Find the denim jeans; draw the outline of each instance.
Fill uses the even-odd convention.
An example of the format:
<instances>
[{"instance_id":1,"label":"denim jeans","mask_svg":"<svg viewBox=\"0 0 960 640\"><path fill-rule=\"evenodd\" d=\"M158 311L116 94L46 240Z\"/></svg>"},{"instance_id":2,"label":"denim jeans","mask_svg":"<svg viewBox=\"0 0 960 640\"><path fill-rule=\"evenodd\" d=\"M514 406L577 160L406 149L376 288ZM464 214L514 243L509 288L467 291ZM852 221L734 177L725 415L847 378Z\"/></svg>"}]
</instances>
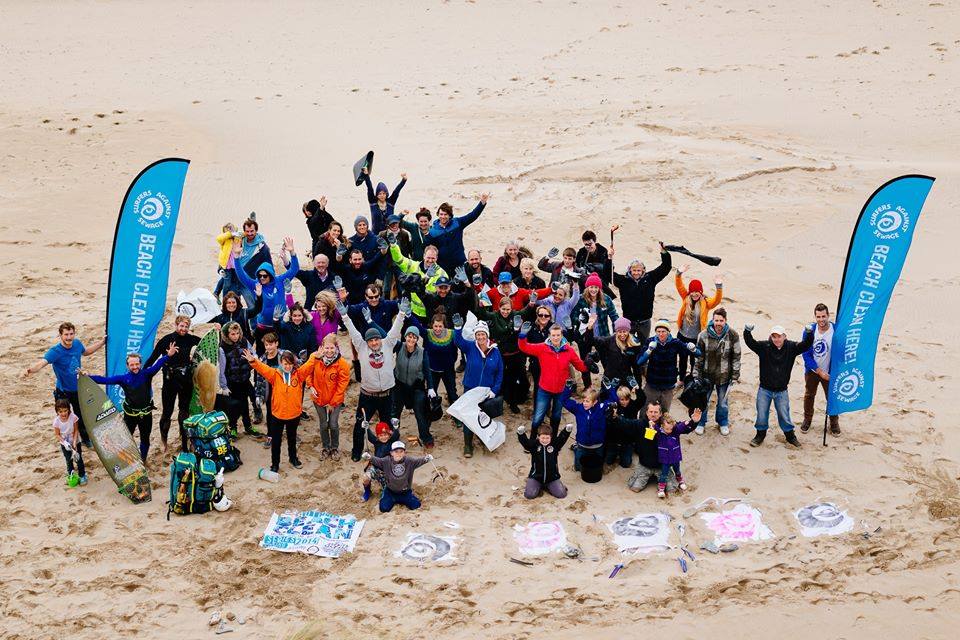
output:
<instances>
[{"instance_id":1,"label":"denim jeans","mask_svg":"<svg viewBox=\"0 0 960 640\"><path fill-rule=\"evenodd\" d=\"M351 457L355 462L359 460L364 449L364 444L366 440L366 434L362 424L364 419L375 425L378 420L390 424L392 404L390 395L380 396L367 395L361 391L358 396L358 403L356 413L356 418L353 431L353 437Z\"/></svg>"},{"instance_id":2,"label":"denim jeans","mask_svg":"<svg viewBox=\"0 0 960 640\"><path fill-rule=\"evenodd\" d=\"M711 384L710 388L706 396L705 405L701 419L698 426L705 427L708 420L708 412L710 400L714 390L717 390L717 399L715 415L718 426L729 426L729 412L727 395L729 390L730 383L720 385Z\"/></svg>"},{"instance_id":3,"label":"denim jeans","mask_svg":"<svg viewBox=\"0 0 960 640\"><path fill-rule=\"evenodd\" d=\"M413 493L411 489L403 492L395 492L385 487L383 490L379 503L379 508L381 512L389 512L397 503L405 506L411 510L416 510L421 506L421 502Z\"/></svg>"},{"instance_id":4,"label":"denim jeans","mask_svg":"<svg viewBox=\"0 0 960 640\"><path fill-rule=\"evenodd\" d=\"M617 463L623 468L631 468L634 450L632 443L605 442L604 446L605 454L605 463L609 465Z\"/></svg>"},{"instance_id":5,"label":"denim jeans","mask_svg":"<svg viewBox=\"0 0 960 640\"><path fill-rule=\"evenodd\" d=\"M561 393L551 393L546 391L539 387L536 392L535 402L535 406L532 419L532 432L536 433L537 428L542 424L546 416L552 401L552 407L550 410L550 424L555 433L558 428L561 420L563 407L561 400Z\"/></svg>"},{"instance_id":6,"label":"denim jeans","mask_svg":"<svg viewBox=\"0 0 960 640\"><path fill-rule=\"evenodd\" d=\"M342 404L332 408L327 407L314 404L318 419L322 445L323 449L335 450L339 450L339 420L340 414L343 408Z\"/></svg>"},{"instance_id":7,"label":"denim jeans","mask_svg":"<svg viewBox=\"0 0 960 640\"><path fill-rule=\"evenodd\" d=\"M679 462L674 464L661 464L661 469L658 481L661 484L665 484L669 477L671 468L672 468L678 483L681 481L682 475Z\"/></svg>"},{"instance_id":8,"label":"denim jeans","mask_svg":"<svg viewBox=\"0 0 960 640\"><path fill-rule=\"evenodd\" d=\"M774 405L781 430L785 433L793 431L794 426L790 418L790 411L788 391L771 391L762 387L758 387L756 404L757 414L755 429L759 431L767 430L771 403Z\"/></svg>"},{"instance_id":9,"label":"denim jeans","mask_svg":"<svg viewBox=\"0 0 960 640\"><path fill-rule=\"evenodd\" d=\"M573 449L574 459L574 470L578 472L581 471L581 460L583 456L589 452L594 452L602 458L604 457L604 446L586 448L580 445L576 445Z\"/></svg>"}]
</instances>

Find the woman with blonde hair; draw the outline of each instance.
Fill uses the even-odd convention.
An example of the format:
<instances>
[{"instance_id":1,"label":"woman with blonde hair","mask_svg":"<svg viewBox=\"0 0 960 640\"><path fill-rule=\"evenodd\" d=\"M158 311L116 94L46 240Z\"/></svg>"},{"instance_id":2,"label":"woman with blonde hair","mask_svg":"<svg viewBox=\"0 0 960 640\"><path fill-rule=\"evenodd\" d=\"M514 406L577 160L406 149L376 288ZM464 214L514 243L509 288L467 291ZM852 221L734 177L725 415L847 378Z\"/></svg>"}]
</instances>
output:
<instances>
[{"instance_id":1,"label":"woman with blonde hair","mask_svg":"<svg viewBox=\"0 0 960 640\"><path fill-rule=\"evenodd\" d=\"M318 345L322 344L325 337L330 334L336 335L340 321L340 316L336 309L336 305L337 301L335 293L331 290L327 289L322 291L317 294L314 305L314 309L309 318L312 323L316 336L316 340Z\"/></svg>"},{"instance_id":2,"label":"woman with blonde hair","mask_svg":"<svg viewBox=\"0 0 960 640\"><path fill-rule=\"evenodd\" d=\"M721 303L723 296L723 286L720 274L715 275L715 294L709 298L705 298L702 281L695 279L691 280L688 288L684 285L682 274L690 267L687 263L676 269L675 283L677 291L681 298L681 305L677 318L678 333L677 338L685 343L696 343L699 335L706 328L710 311ZM682 381L686 376L688 354L681 350L678 371ZM694 362L690 359L690 368L692 373Z\"/></svg>"}]
</instances>

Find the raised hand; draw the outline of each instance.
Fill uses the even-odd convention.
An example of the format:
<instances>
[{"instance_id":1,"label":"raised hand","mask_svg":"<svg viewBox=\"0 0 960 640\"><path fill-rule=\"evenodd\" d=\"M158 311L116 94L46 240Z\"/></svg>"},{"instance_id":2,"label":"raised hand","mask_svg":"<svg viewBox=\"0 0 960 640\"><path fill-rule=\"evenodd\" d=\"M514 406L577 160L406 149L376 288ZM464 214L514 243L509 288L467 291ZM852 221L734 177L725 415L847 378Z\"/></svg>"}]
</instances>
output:
<instances>
[{"instance_id":1,"label":"raised hand","mask_svg":"<svg viewBox=\"0 0 960 640\"><path fill-rule=\"evenodd\" d=\"M677 272L682 275L683 274L689 269L689 264L684 264L677 268Z\"/></svg>"},{"instance_id":2,"label":"raised hand","mask_svg":"<svg viewBox=\"0 0 960 640\"><path fill-rule=\"evenodd\" d=\"M382 237L378 237L377 242L377 246L380 251L386 251L388 247L388 243L386 239Z\"/></svg>"},{"instance_id":3,"label":"raised hand","mask_svg":"<svg viewBox=\"0 0 960 640\"><path fill-rule=\"evenodd\" d=\"M715 285L718 287L722 286L723 281L722 274L718 272L718 273L715 274L714 281Z\"/></svg>"},{"instance_id":4,"label":"raised hand","mask_svg":"<svg viewBox=\"0 0 960 640\"><path fill-rule=\"evenodd\" d=\"M468 283L465 270L462 265L456 268L454 272L455 278L458 281L464 284Z\"/></svg>"},{"instance_id":5,"label":"raised hand","mask_svg":"<svg viewBox=\"0 0 960 640\"><path fill-rule=\"evenodd\" d=\"M513 316L512 323L514 331L520 330L522 322L522 317L518 314Z\"/></svg>"},{"instance_id":6,"label":"raised hand","mask_svg":"<svg viewBox=\"0 0 960 640\"><path fill-rule=\"evenodd\" d=\"M428 279L433 278L436 273L438 268L436 264L431 265L426 269L425 274Z\"/></svg>"},{"instance_id":7,"label":"raised hand","mask_svg":"<svg viewBox=\"0 0 960 640\"><path fill-rule=\"evenodd\" d=\"M175 342L171 341L168 346L165 354L169 357L173 357L177 352L178 354L179 349L175 343Z\"/></svg>"},{"instance_id":8,"label":"raised hand","mask_svg":"<svg viewBox=\"0 0 960 640\"><path fill-rule=\"evenodd\" d=\"M364 307L361 312L364 319L368 324L373 322L372 315L369 307Z\"/></svg>"},{"instance_id":9,"label":"raised hand","mask_svg":"<svg viewBox=\"0 0 960 640\"><path fill-rule=\"evenodd\" d=\"M548 259L552 259L559 255L559 249L556 247L551 247L548 252L547 255Z\"/></svg>"},{"instance_id":10,"label":"raised hand","mask_svg":"<svg viewBox=\"0 0 960 640\"><path fill-rule=\"evenodd\" d=\"M532 291L529 296L529 305L533 307L536 303L538 299L538 295L536 291Z\"/></svg>"},{"instance_id":11,"label":"raised hand","mask_svg":"<svg viewBox=\"0 0 960 640\"><path fill-rule=\"evenodd\" d=\"M632 390L638 388L638 383L635 377L631 376L627 378L626 383L628 387Z\"/></svg>"},{"instance_id":12,"label":"raised hand","mask_svg":"<svg viewBox=\"0 0 960 640\"><path fill-rule=\"evenodd\" d=\"M480 202L484 204L486 204L490 196L491 195L484 193L486 194L481 194L479 197Z\"/></svg>"},{"instance_id":13,"label":"raised hand","mask_svg":"<svg viewBox=\"0 0 960 640\"><path fill-rule=\"evenodd\" d=\"M341 317L346 318L348 313L347 307L344 304L342 300L338 298L335 302L335 307L337 311Z\"/></svg>"},{"instance_id":14,"label":"raised hand","mask_svg":"<svg viewBox=\"0 0 960 640\"><path fill-rule=\"evenodd\" d=\"M399 312L405 316L409 316L411 312L411 303L409 298L405 297L400 300L399 306Z\"/></svg>"},{"instance_id":15,"label":"raised hand","mask_svg":"<svg viewBox=\"0 0 960 640\"><path fill-rule=\"evenodd\" d=\"M659 250L662 253L666 253L667 251L663 242L658 240Z\"/></svg>"},{"instance_id":16,"label":"raised hand","mask_svg":"<svg viewBox=\"0 0 960 640\"><path fill-rule=\"evenodd\" d=\"M334 288L338 290L343 289L343 282L342 278L338 275L336 275L333 280L333 282Z\"/></svg>"},{"instance_id":17,"label":"raised hand","mask_svg":"<svg viewBox=\"0 0 960 640\"><path fill-rule=\"evenodd\" d=\"M560 282L555 280L556 281L551 282L550 287L550 289L554 292L558 291L560 288Z\"/></svg>"},{"instance_id":18,"label":"raised hand","mask_svg":"<svg viewBox=\"0 0 960 640\"><path fill-rule=\"evenodd\" d=\"M526 430L526 425L522 425L517 428L517 435L521 435L525 434Z\"/></svg>"},{"instance_id":19,"label":"raised hand","mask_svg":"<svg viewBox=\"0 0 960 640\"><path fill-rule=\"evenodd\" d=\"M294 241L292 237L285 237L283 240L283 247L289 251L292 254L296 253L294 245Z\"/></svg>"},{"instance_id":20,"label":"raised hand","mask_svg":"<svg viewBox=\"0 0 960 640\"><path fill-rule=\"evenodd\" d=\"M327 200L326 196L322 195L321 194L318 201L320 206L320 210L326 210Z\"/></svg>"},{"instance_id":21,"label":"raised hand","mask_svg":"<svg viewBox=\"0 0 960 640\"><path fill-rule=\"evenodd\" d=\"M407 174L408 173L404 172L400 174L402 180L406 180L407 178Z\"/></svg>"},{"instance_id":22,"label":"raised hand","mask_svg":"<svg viewBox=\"0 0 960 640\"><path fill-rule=\"evenodd\" d=\"M393 429L397 429L399 427L400 423L400 422L399 418L393 417L395 418L391 418L391 425Z\"/></svg>"},{"instance_id":23,"label":"raised hand","mask_svg":"<svg viewBox=\"0 0 960 640\"><path fill-rule=\"evenodd\" d=\"M532 326L531 322L525 321L519 328L519 336L522 338L526 336L529 332L531 330ZM521 318L519 315L515 317L514 324L516 328L517 320Z\"/></svg>"},{"instance_id":24,"label":"raised hand","mask_svg":"<svg viewBox=\"0 0 960 640\"><path fill-rule=\"evenodd\" d=\"M755 329L755 325L751 324L745 324L744 327L744 332L751 332Z\"/></svg>"},{"instance_id":25,"label":"raised hand","mask_svg":"<svg viewBox=\"0 0 960 640\"><path fill-rule=\"evenodd\" d=\"M392 246L397 244L397 237L395 233L391 231L386 234L386 240L388 244Z\"/></svg>"},{"instance_id":26,"label":"raised hand","mask_svg":"<svg viewBox=\"0 0 960 640\"><path fill-rule=\"evenodd\" d=\"M241 352L242 357L247 361L251 363L256 360L256 356L247 349L243 349Z\"/></svg>"},{"instance_id":27,"label":"raised hand","mask_svg":"<svg viewBox=\"0 0 960 640\"><path fill-rule=\"evenodd\" d=\"M593 374L598 374L600 370L598 364L591 359L588 358L585 363L587 367L589 372Z\"/></svg>"},{"instance_id":28,"label":"raised hand","mask_svg":"<svg viewBox=\"0 0 960 640\"><path fill-rule=\"evenodd\" d=\"M452 323L455 329L462 329L464 322L462 317L459 313L455 313L452 317Z\"/></svg>"}]
</instances>

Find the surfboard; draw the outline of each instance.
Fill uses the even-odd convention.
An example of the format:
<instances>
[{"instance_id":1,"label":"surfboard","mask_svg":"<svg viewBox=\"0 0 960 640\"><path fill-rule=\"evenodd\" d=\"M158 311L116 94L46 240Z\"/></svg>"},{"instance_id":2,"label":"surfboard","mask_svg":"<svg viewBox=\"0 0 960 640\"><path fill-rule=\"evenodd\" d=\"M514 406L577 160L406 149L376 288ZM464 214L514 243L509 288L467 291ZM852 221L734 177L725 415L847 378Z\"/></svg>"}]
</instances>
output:
<instances>
[{"instance_id":1,"label":"surfboard","mask_svg":"<svg viewBox=\"0 0 960 640\"><path fill-rule=\"evenodd\" d=\"M202 338L194 350L193 356L194 370L199 363L204 361L209 362L217 368L219 362L220 334L220 330L214 328L207 332ZM200 414L206 412L199 400L199 390L195 384L190 405L190 415Z\"/></svg>"},{"instance_id":2,"label":"surfboard","mask_svg":"<svg viewBox=\"0 0 960 640\"><path fill-rule=\"evenodd\" d=\"M135 503L151 501L151 487L146 468L141 460L138 446L123 420L123 414L112 402L102 388L85 375L80 375L78 382L78 397L82 415L95 450L101 462L111 478L116 484L120 493Z\"/></svg>"}]
</instances>

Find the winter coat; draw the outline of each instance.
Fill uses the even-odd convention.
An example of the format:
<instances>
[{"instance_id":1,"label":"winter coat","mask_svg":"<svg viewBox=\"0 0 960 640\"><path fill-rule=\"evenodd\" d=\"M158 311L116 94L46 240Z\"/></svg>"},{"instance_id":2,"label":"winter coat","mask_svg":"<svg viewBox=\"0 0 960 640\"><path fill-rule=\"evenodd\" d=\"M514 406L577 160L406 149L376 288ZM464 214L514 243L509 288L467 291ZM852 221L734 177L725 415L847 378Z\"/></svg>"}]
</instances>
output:
<instances>
[{"instance_id":1,"label":"winter coat","mask_svg":"<svg viewBox=\"0 0 960 640\"><path fill-rule=\"evenodd\" d=\"M303 285L305 289L305 302L304 306L308 311L314 308L317 294L324 290L333 290L333 283L335 276L332 270L328 269L326 277L321 277L315 268L307 270L299 270L295 276Z\"/></svg>"},{"instance_id":2,"label":"winter coat","mask_svg":"<svg viewBox=\"0 0 960 640\"><path fill-rule=\"evenodd\" d=\"M606 389L601 392L596 403L587 410L582 403L572 399L572 389L566 386L561 397L564 408L575 417L577 427L576 436L576 442L580 445L587 447L602 445L606 437L606 414L607 408L617 403L615 399L612 401L608 400L609 393Z\"/></svg>"},{"instance_id":3,"label":"winter coat","mask_svg":"<svg viewBox=\"0 0 960 640\"><path fill-rule=\"evenodd\" d=\"M311 394L314 404L321 407L327 406L335 407L343 404L346 390L349 384L352 368L350 362L338 355L334 361L328 365L323 362L322 358L313 357L315 362L310 377L305 381L314 391L316 395Z\"/></svg>"},{"instance_id":4,"label":"winter coat","mask_svg":"<svg viewBox=\"0 0 960 640\"><path fill-rule=\"evenodd\" d=\"M368 231L366 235L361 237L359 234L355 234L349 238L350 249L359 249L363 256L364 262L371 261L378 255L382 255L377 243L377 238L372 231ZM346 262L349 253L343 258Z\"/></svg>"},{"instance_id":5,"label":"winter coat","mask_svg":"<svg viewBox=\"0 0 960 640\"><path fill-rule=\"evenodd\" d=\"M444 312L446 326L452 329L452 315L459 314L465 318L468 311L476 311L477 305L476 292L469 286L466 291L460 292L449 291L446 296L442 297L437 293L432 293L425 291L419 294L425 309L425 317L429 322L437 312Z\"/></svg>"},{"instance_id":6,"label":"winter coat","mask_svg":"<svg viewBox=\"0 0 960 640\"><path fill-rule=\"evenodd\" d=\"M340 314L334 309L330 317L325 320L321 319L320 314L314 310L311 315L311 320L317 345L322 344L324 338L330 334L336 334L338 330L340 321Z\"/></svg>"},{"instance_id":7,"label":"winter coat","mask_svg":"<svg viewBox=\"0 0 960 640\"><path fill-rule=\"evenodd\" d=\"M219 374L219 387L228 389L232 393L238 393L242 390L248 390L252 368L241 353L243 349L253 349L252 343L244 340L239 343L230 343L224 335L221 339L218 356Z\"/></svg>"},{"instance_id":8,"label":"winter coat","mask_svg":"<svg viewBox=\"0 0 960 640\"><path fill-rule=\"evenodd\" d=\"M519 349L517 345L517 332L513 329L514 316L520 316L522 320L530 320L530 314L525 311L512 311L505 319L499 311L495 311L489 308L478 308L476 314L479 319L488 323L490 339L498 345L502 355L508 356L518 353Z\"/></svg>"},{"instance_id":9,"label":"winter coat","mask_svg":"<svg viewBox=\"0 0 960 640\"><path fill-rule=\"evenodd\" d=\"M232 313L222 309L222 312L209 321L210 324L218 324L223 327L230 322L237 322L241 327L245 340L252 342L254 338L251 328L251 322L259 313L262 309L263 296L256 296L256 301L253 307L246 309L239 307Z\"/></svg>"},{"instance_id":10,"label":"winter coat","mask_svg":"<svg viewBox=\"0 0 960 640\"><path fill-rule=\"evenodd\" d=\"M394 369L394 375L398 384L402 384L406 389L425 390L433 386L429 357L425 349L418 344L415 348L413 353L409 353L404 344L400 344L396 356L396 363Z\"/></svg>"},{"instance_id":11,"label":"winter coat","mask_svg":"<svg viewBox=\"0 0 960 640\"><path fill-rule=\"evenodd\" d=\"M466 261L466 257L463 242L463 234L466 227L476 221L485 208L485 203L479 202L471 212L463 216L451 218L447 226L442 226L439 219L434 220L431 226L430 234L431 244L437 247L439 252L439 265L451 273L459 265Z\"/></svg>"},{"instance_id":12,"label":"winter coat","mask_svg":"<svg viewBox=\"0 0 960 640\"><path fill-rule=\"evenodd\" d=\"M751 331L746 330L743 337L747 346L758 355L760 367L760 387L772 392L784 391L788 387L795 358L811 347L813 340L813 334L807 326L800 342L785 340L783 346L778 350L770 339L760 342L753 338Z\"/></svg>"},{"instance_id":13,"label":"winter coat","mask_svg":"<svg viewBox=\"0 0 960 640\"><path fill-rule=\"evenodd\" d=\"M273 277L269 282L262 285L262 309L255 319L258 326L273 327L275 322L274 318L278 309L286 309L284 283L292 279L299 272L299 261L297 255L293 255L288 269L281 275L277 277L271 263L267 262L261 263L254 272L265 271ZM240 269L236 273L242 284L251 291L255 291L258 281L252 277L244 270Z\"/></svg>"},{"instance_id":14,"label":"winter coat","mask_svg":"<svg viewBox=\"0 0 960 640\"><path fill-rule=\"evenodd\" d=\"M347 295L347 303L352 305L361 303L365 301L365 290L368 285L377 281L380 277L381 266L384 256L378 252L372 260L367 260L356 269L347 262L345 257L343 262L336 264L336 273L341 276Z\"/></svg>"},{"instance_id":15,"label":"winter coat","mask_svg":"<svg viewBox=\"0 0 960 640\"><path fill-rule=\"evenodd\" d=\"M492 341L486 354L482 353L474 340L469 340L463 337L462 330L458 329L454 333L454 340L458 348L464 353L466 360L465 370L462 381L464 392L477 387L489 387L494 394L499 394L503 378L503 360L499 348Z\"/></svg>"},{"instance_id":16,"label":"winter coat","mask_svg":"<svg viewBox=\"0 0 960 640\"><path fill-rule=\"evenodd\" d=\"M700 316L699 331L703 331L706 327L708 322L709 311L719 305L723 297L723 289L722 285L716 285L716 289L714 295L710 297L702 296L699 304ZM691 302L688 291L683 282L682 276L678 273L675 278L675 285L678 293L682 300L681 306L677 318L677 322L678 332L682 325L683 319Z\"/></svg>"},{"instance_id":17,"label":"winter coat","mask_svg":"<svg viewBox=\"0 0 960 640\"><path fill-rule=\"evenodd\" d=\"M572 313L580 299L580 291L579 286L574 282L571 294L560 303L556 303L552 294L537 302L537 306L545 306L551 308L553 312L555 321L565 327L573 325L572 318Z\"/></svg>"},{"instance_id":18,"label":"winter coat","mask_svg":"<svg viewBox=\"0 0 960 640\"><path fill-rule=\"evenodd\" d=\"M270 406L272 415L276 418L282 420L290 420L301 417L302 409L304 382L309 379L316 361L315 355L311 357L306 363L290 373L285 373L280 369L276 369L256 360L252 363L252 368L264 378L270 386Z\"/></svg>"},{"instance_id":19,"label":"winter coat","mask_svg":"<svg viewBox=\"0 0 960 640\"><path fill-rule=\"evenodd\" d=\"M650 337L647 343L647 349L637 358L637 364L641 366L647 363L647 382L653 389L665 390L674 388L679 377L678 358L681 351L693 349L692 354L699 357L700 353L693 343L685 343L668 334L666 342L661 344L656 335ZM648 350L653 346L653 352Z\"/></svg>"},{"instance_id":20,"label":"winter coat","mask_svg":"<svg viewBox=\"0 0 960 640\"><path fill-rule=\"evenodd\" d=\"M661 252L661 264L652 271L646 272L638 279L631 278L629 271L625 274L613 273L613 284L618 288L624 317L634 322L642 322L652 318L656 285L668 275L672 266L671 256L669 252Z\"/></svg>"},{"instance_id":21,"label":"winter coat","mask_svg":"<svg viewBox=\"0 0 960 640\"><path fill-rule=\"evenodd\" d=\"M717 335L712 324L698 335L697 347L703 356L695 359L693 374L694 378L704 378L716 385L724 385L740 379L741 350L739 334L734 330L725 325L722 334Z\"/></svg>"},{"instance_id":22,"label":"winter coat","mask_svg":"<svg viewBox=\"0 0 960 640\"><path fill-rule=\"evenodd\" d=\"M298 325L291 321L285 321L280 323L278 334L280 348L290 351L299 356L301 352L305 351L309 354L317 350L316 332L311 322L303 321Z\"/></svg>"},{"instance_id":23,"label":"winter coat","mask_svg":"<svg viewBox=\"0 0 960 640\"><path fill-rule=\"evenodd\" d=\"M404 251L401 243L401 249L402 253L412 259L419 261L423 259L423 254L425 247L431 244L430 229L425 234L415 222L403 220L401 223L401 228L408 233L409 241L409 251Z\"/></svg>"},{"instance_id":24,"label":"winter coat","mask_svg":"<svg viewBox=\"0 0 960 640\"><path fill-rule=\"evenodd\" d=\"M380 191L386 191L386 187L384 183L378 183L376 191L374 191L369 174L363 174L363 178L366 186L367 196L371 214L371 229L375 235L387 228L386 221L389 216L394 214L396 201L403 187L406 183L406 179L401 179L400 183L396 186L393 192L388 194L385 205L385 209L381 210L375 194Z\"/></svg>"},{"instance_id":25,"label":"winter coat","mask_svg":"<svg viewBox=\"0 0 960 640\"><path fill-rule=\"evenodd\" d=\"M587 371L587 367L565 339L559 348L555 348L548 342L540 344L531 344L526 340L526 336L521 336L518 342L519 349L526 354L536 357L540 366L539 388L549 393L557 394L562 391L569 376L569 365L573 365L576 370L582 372Z\"/></svg>"},{"instance_id":26,"label":"winter coat","mask_svg":"<svg viewBox=\"0 0 960 640\"><path fill-rule=\"evenodd\" d=\"M656 439L658 452L658 460L660 464L677 464L681 462L682 458L680 435L688 433L694 429L695 425L693 421L680 421L675 424L671 434L667 434L662 431L662 426L658 426Z\"/></svg>"},{"instance_id":27,"label":"winter coat","mask_svg":"<svg viewBox=\"0 0 960 640\"><path fill-rule=\"evenodd\" d=\"M542 446L537 437L531 438L525 433L518 435L520 444L531 456L531 466L528 477L536 480L545 485L560 478L558 459L560 451L570 436L569 430L561 429L548 445Z\"/></svg>"},{"instance_id":28,"label":"winter coat","mask_svg":"<svg viewBox=\"0 0 960 640\"><path fill-rule=\"evenodd\" d=\"M596 309L592 308L586 298L581 296L574 308L570 316L574 319L578 318L581 311L596 312L598 317L593 329L593 335L597 337L603 337L611 335L611 328L613 324L619 317L613 301L606 295L601 293Z\"/></svg>"},{"instance_id":29,"label":"winter coat","mask_svg":"<svg viewBox=\"0 0 960 640\"><path fill-rule=\"evenodd\" d=\"M328 229L330 225L334 220L333 216L324 209L318 209L316 212L305 218L305 222L311 237L312 243L312 255L317 255L322 252L318 250L318 245L322 236Z\"/></svg>"},{"instance_id":30,"label":"winter coat","mask_svg":"<svg viewBox=\"0 0 960 640\"><path fill-rule=\"evenodd\" d=\"M431 293L436 292L436 282L441 277L448 277L447 272L438 264L433 276L427 279L426 268L423 262L419 262L403 256L398 245L391 245L389 253L395 265L405 274L419 274L424 281L423 285L426 292ZM411 293L410 298L413 314L421 318L426 318L426 308L418 293Z\"/></svg>"},{"instance_id":31,"label":"winter coat","mask_svg":"<svg viewBox=\"0 0 960 640\"><path fill-rule=\"evenodd\" d=\"M358 355L357 359L361 370L361 391L370 394L378 394L392 389L395 385L394 369L395 363L395 354L394 349L399 341L405 315L398 313L388 333L381 341L381 348L375 352L371 350L363 335L359 333L349 316L342 318L354 347Z\"/></svg>"},{"instance_id":32,"label":"winter coat","mask_svg":"<svg viewBox=\"0 0 960 640\"><path fill-rule=\"evenodd\" d=\"M603 375L609 379L618 378L624 382L631 376L640 379L640 369L635 365L639 353L644 347L640 345L632 346L622 350L618 345L616 335L594 338L588 332L587 341L588 348L592 346L596 349L600 357L600 362L603 366ZM631 336L628 341L635 342Z\"/></svg>"}]
</instances>

